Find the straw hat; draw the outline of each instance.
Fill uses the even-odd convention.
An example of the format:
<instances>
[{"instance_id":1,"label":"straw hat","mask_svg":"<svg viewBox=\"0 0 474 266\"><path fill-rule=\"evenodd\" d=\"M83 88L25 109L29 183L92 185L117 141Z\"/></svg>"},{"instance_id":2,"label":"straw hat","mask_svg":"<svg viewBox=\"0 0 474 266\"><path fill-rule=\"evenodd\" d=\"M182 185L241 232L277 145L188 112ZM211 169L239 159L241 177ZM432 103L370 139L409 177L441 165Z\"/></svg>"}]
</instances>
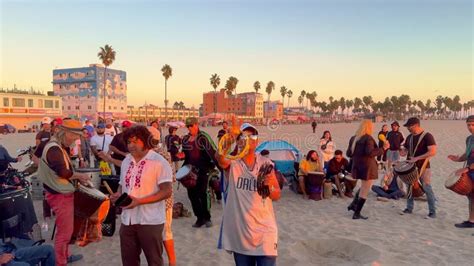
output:
<instances>
[{"instance_id":1,"label":"straw hat","mask_svg":"<svg viewBox=\"0 0 474 266\"><path fill-rule=\"evenodd\" d=\"M60 128L77 134L82 135L82 125L80 121L71 119L67 119L69 120L63 120L63 122L61 126L60 124Z\"/></svg>"}]
</instances>

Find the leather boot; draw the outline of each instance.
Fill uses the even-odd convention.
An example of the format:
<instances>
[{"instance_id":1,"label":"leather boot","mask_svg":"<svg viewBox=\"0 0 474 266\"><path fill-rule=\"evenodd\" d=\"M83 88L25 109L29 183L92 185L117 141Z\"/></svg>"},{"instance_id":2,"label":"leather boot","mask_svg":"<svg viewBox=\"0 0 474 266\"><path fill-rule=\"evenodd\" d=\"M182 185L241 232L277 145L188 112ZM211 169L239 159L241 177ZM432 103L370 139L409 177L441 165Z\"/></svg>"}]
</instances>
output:
<instances>
[{"instance_id":1,"label":"leather boot","mask_svg":"<svg viewBox=\"0 0 474 266\"><path fill-rule=\"evenodd\" d=\"M355 195L352 202L351 203L347 208L348 211L356 211L356 208L359 197L359 194L360 190L358 190Z\"/></svg>"},{"instance_id":2,"label":"leather boot","mask_svg":"<svg viewBox=\"0 0 474 266\"><path fill-rule=\"evenodd\" d=\"M367 200L363 198L359 198L358 202L357 203L356 209L352 218L355 219L364 219L364 220L368 219L368 217L362 216L361 213L360 213L366 201Z\"/></svg>"}]
</instances>

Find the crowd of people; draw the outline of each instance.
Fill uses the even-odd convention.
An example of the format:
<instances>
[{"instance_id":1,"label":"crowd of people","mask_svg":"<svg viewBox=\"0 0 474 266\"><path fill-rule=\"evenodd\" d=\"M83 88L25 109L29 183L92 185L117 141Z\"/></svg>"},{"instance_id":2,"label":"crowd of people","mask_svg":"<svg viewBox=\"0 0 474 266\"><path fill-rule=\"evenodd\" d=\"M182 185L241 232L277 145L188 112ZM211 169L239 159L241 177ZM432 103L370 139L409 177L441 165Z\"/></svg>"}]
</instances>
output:
<instances>
[{"instance_id":1,"label":"crowd of people","mask_svg":"<svg viewBox=\"0 0 474 266\"><path fill-rule=\"evenodd\" d=\"M45 202L55 214L56 231L53 249L45 245L36 251L26 250L17 250L14 255L0 242L0 265L19 265L23 262L43 260L44 265L62 265L82 259L80 254L71 255L68 248L74 228L74 201L75 183L90 185L90 176L74 170L87 167L99 168L102 175L116 176L119 180L118 190L109 195L112 203L123 202L124 195L128 200L121 213L120 244L123 265L140 265L140 255L143 250L148 265L163 265L163 249L171 266L177 264L172 231L173 185L176 180L176 173L183 164L191 167L194 180L193 185L185 187L196 219L192 227L213 227L210 208L210 190L214 190L218 202L223 199L223 214L218 242L219 248L232 252L236 265L275 265L278 252L278 230L272 202L279 200L282 186L278 179L278 173L268 155L268 151L256 152L259 141L259 133L256 127L248 123L239 123L233 120L231 126L225 121L215 140L221 145L218 149L213 138L199 128L199 120L194 117L187 118L185 123L188 133L182 137L177 134L178 127L169 126L167 136L162 140L158 120L146 126L126 121L116 124L111 118L94 124L90 121L82 122L72 119L52 119L45 117L35 139L36 143L33 160L38 166L38 174L43 183ZM321 194L321 182L332 183L335 194L342 198L354 198L347 209L354 212L352 219L369 219L361 213L371 191L375 192L378 199L383 200L406 198L407 204L401 215L412 214L414 206L413 192L416 185L426 194L428 209L427 220L436 218L436 200L431 184L430 159L436 155L436 142L434 136L422 128L420 119L412 117L404 125L410 133L406 138L399 130L400 124L395 120L391 125L391 132L384 124L378 135L378 141L373 137L374 125L370 120L363 120L350 140L345 153L337 148L330 131L324 131L316 148L310 151L299 163L297 175L297 189L305 199L314 199L312 195ZM466 141L466 152L460 155L450 155L449 159L455 162L466 162L466 167L458 170L457 174L467 174L474 182L474 116L470 116L466 123L471 134ZM416 165L419 183L408 185L406 191L397 171L401 158L405 156L407 162ZM472 192L467 196L469 200L469 219L455 226L459 228L474 228L474 196ZM21 158L12 158L4 148L0 146L0 159L1 163L17 162ZM216 169L220 171L219 186L212 185L211 174ZM379 168L384 169L380 185L373 184L379 177ZM244 148L248 151L236 159L235 154ZM353 194L357 181L361 180L360 188ZM42 254L33 258L23 254L37 254ZM313 123L313 133L317 126Z\"/></svg>"}]
</instances>

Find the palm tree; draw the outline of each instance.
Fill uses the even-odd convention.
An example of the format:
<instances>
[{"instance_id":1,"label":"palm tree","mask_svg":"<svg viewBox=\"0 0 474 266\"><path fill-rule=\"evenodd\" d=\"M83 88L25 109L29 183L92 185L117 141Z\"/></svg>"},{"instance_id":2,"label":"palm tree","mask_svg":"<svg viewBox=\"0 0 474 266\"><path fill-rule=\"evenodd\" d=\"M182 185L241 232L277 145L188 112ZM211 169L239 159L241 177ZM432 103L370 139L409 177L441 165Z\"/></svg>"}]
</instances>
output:
<instances>
[{"instance_id":1,"label":"palm tree","mask_svg":"<svg viewBox=\"0 0 474 266\"><path fill-rule=\"evenodd\" d=\"M226 92L228 96L231 96L236 89L238 81L239 81L238 79L232 76L230 77L229 77L227 81L225 86Z\"/></svg>"},{"instance_id":2,"label":"palm tree","mask_svg":"<svg viewBox=\"0 0 474 266\"><path fill-rule=\"evenodd\" d=\"M339 102L341 109L343 116L344 114L344 112L346 108L346 102L344 97L341 97L339 101Z\"/></svg>"},{"instance_id":3,"label":"palm tree","mask_svg":"<svg viewBox=\"0 0 474 266\"><path fill-rule=\"evenodd\" d=\"M269 81L267 84L266 88L265 90L268 95L268 102L270 102L270 97L272 92L275 88L275 85L273 81Z\"/></svg>"},{"instance_id":4,"label":"palm tree","mask_svg":"<svg viewBox=\"0 0 474 266\"><path fill-rule=\"evenodd\" d=\"M360 111L360 108L363 104L362 100L360 98L356 97L354 100L354 106L353 113L360 113L361 109Z\"/></svg>"},{"instance_id":5,"label":"palm tree","mask_svg":"<svg viewBox=\"0 0 474 266\"><path fill-rule=\"evenodd\" d=\"M298 102L300 107L302 107L302 105L304 98L301 94L298 98Z\"/></svg>"},{"instance_id":6,"label":"palm tree","mask_svg":"<svg viewBox=\"0 0 474 266\"><path fill-rule=\"evenodd\" d=\"M300 94L301 98L302 96L303 102L306 96L306 91L304 90L302 90Z\"/></svg>"},{"instance_id":7,"label":"palm tree","mask_svg":"<svg viewBox=\"0 0 474 266\"><path fill-rule=\"evenodd\" d=\"M107 74L107 69L115 60L116 53L112 47L107 44L103 47L100 47L100 50L98 54L99 59L100 59L105 67L104 76L104 82L103 101L103 118L105 121L106 111L106 94Z\"/></svg>"},{"instance_id":8,"label":"palm tree","mask_svg":"<svg viewBox=\"0 0 474 266\"><path fill-rule=\"evenodd\" d=\"M316 92L317 91L313 91L311 94L310 100L311 99L314 101L316 101L316 99L318 95ZM317 104L314 106L317 107Z\"/></svg>"},{"instance_id":9,"label":"palm tree","mask_svg":"<svg viewBox=\"0 0 474 266\"><path fill-rule=\"evenodd\" d=\"M348 110L348 114L349 113L349 109L353 107L354 103L354 101L352 100L347 99L345 104Z\"/></svg>"},{"instance_id":10,"label":"palm tree","mask_svg":"<svg viewBox=\"0 0 474 266\"><path fill-rule=\"evenodd\" d=\"M165 79L165 102L164 100L165 106L165 122L167 122L168 116L167 108L168 104L167 93L167 81L172 75L172 68L167 64L165 64L162 68L161 70L163 75Z\"/></svg>"},{"instance_id":11,"label":"palm tree","mask_svg":"<svg viewBox=\"0 0 474 266\"><path fill-rule=\"evenodd\" d=\"M261 85L259 81L255 81L253 85L255 92L258 93L258 92L261 88Z\"/></svg>"},{"instance_id":12,"label":"palm tree","mask_svg":"<svg viewBox=\"0 0 474 266\"><path fill-rule=\"evenodd\" d=\"M216 115L217 109L217 95L216 91L218 86L220 85L220 81L221 81L219 76L216 73L211 76L210 81L211 86L214 88L214 110L213 110L215 115ZM214 118L215 120L215 117Z\"/></svg>"},{"instance_id":13,"label":"palm tree","mask_svg":"<svg viewBox=\"0 0 474 266\"><path fill-rule=\"evenodd\" d=\"M173 109L179 109L179 103L175 101L173 105Z\"/></svg>"},{"instance_id":14,"label":"palm tree","mask_svg":"<svg viewBox=\"0 0 474 266\"><path fill-rule=\"evenodd\" d=\"M282 102L284 106L284 97L285 97L287 92L287 88L284 86L283 85L280 89L280 93L282 97Z\"/></svg>"},{"instance_id":15,"label":"palm tree","mask_svg":"<svg viewBox=\"0 0 474 266\"><path fill-rule=\"evenodd\" d=\"M288 103L287 107L288 106L287 108L290 108L290 99L293 95L293 94L292 90L288 90L287 93Z\"/></svg>"}]
</instances>

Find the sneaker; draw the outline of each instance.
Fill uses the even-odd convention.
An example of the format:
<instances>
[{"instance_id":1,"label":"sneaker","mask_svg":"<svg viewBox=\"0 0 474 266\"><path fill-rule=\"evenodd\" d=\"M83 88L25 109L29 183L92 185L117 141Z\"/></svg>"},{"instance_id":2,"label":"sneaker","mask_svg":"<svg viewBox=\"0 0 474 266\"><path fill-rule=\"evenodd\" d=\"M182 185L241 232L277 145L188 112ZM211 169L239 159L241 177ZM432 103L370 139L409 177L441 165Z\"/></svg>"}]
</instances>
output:
<instances>
[{"instance_id":1,"label":"sneaker","mask_svg":"<svg viewBox=\"0 0 474 266\"><path fill-rule=\"evenodd\" d=\"M412 210L405 208L407 209L405 209L399 213L400 215L411 214L412 214Z\"/></svg>"},{"instance_id":2,"label":"sneaker","mask_svg":"<svg viewBox=\"0 0 474 266\"><path fill-rule=\"evenodd\" d=\"M474 228L474 222L466 221L464 221L464 222L456 224L455 223L455 227L460 228Z\"/></svg>"},{"instance_id":3,"label":"sneaker","mask_svg":"<svg viewBox=\"0 0 474 266\"><path fill-rule=\"evenodd\" d=\"M429 218L433 219L436 218L436 213L430 213L424 218L427 219L431 219Z\"/></svg>"},{"instance_id":4,"label":"sneaker","mask_svg":"<svg viewBox=\"0 0 474 266\"><path fill-rule=\"evenodd\" d=\"M212 225L212 221L208 220L210 221L206 221L205 224L206 228L208 228L212 227L213 223Z\"/></svg>"},{"instance_id":5,"label":"sneaker","mask_svg":"<svg viewBox=\"0 0 474 266\"><path fill-rule=\"evenodd\" d=\"M77 255L71 255L67 258L67 262L70 263L72 263L80 260L83 259L83 255L79 254L75 254Z\"/></svg>"}]
</instances>

